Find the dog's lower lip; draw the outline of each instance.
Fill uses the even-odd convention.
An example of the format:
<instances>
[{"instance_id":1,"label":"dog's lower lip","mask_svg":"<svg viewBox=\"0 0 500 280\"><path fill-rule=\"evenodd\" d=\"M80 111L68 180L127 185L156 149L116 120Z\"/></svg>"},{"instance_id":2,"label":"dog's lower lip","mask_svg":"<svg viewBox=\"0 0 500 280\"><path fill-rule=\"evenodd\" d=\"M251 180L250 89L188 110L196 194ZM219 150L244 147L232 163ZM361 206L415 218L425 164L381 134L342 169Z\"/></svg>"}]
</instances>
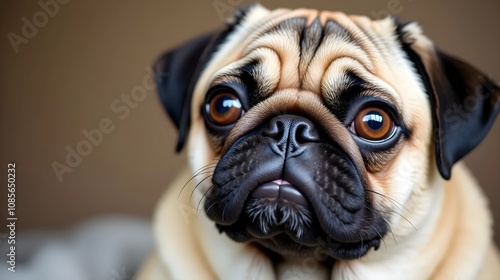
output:
<instances>
[{"instance_id":1,"label":"dog's lower lip","mask_svg":"<svg viewBox=\"0 0 500 280\"><path fill-rule=\"evenodd\" d=\"M299 190L288 182L284 180L279 179L259 186L252 192L251 197L256 198L260 198L283 199L300 205L307 206L310 204Z\"/></svg>"}]
</instances>

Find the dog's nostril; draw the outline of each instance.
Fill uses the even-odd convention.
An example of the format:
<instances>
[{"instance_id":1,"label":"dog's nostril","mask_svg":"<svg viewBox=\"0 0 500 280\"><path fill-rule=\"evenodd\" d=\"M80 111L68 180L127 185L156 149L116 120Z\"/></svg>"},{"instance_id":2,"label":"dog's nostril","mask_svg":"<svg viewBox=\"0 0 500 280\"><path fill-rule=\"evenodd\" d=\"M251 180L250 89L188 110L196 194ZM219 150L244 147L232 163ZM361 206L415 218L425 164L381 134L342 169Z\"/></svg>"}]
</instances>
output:
<instances>
[{"instance_id":1,"label":"dog's nostril","mask_svg":"<svg viewBox=\"0 0 500 280\"><path fill-rule=\"evenodd\" d=\"M271 120L268 127L263 131L263 135L271 138L277 141L291 141L300 144L310 142L319 142L319 135L317 130L315 126L312 122L305 118L300 116L290 115L282 115L277 117L276 117Z\"/></svg>"},{"instance_id":2,"label":"dog's nostril","mask_svg":"<svg viewBox=\"0 0 500 280\"><path fill-rule=\"evenodd\" d=\"M278 119L273 119L271 122L270 126L264 131L264 135L273 139L277 141L283 140L285 136L285 125L283 121Z\"/></svg>"},{"instance_id":3,"label":"dog's nostril","mask_svg":"<svg viewBox=\"0 0 500 280\"><path fill-rule=\"evenodd\" d=\"M315 127L305 123L301 123L296 126L295 133L295 141L299 144L301 144L309 142L317 142L319 141L319 137L317 131Z\"/></svg>"}]
</instances>

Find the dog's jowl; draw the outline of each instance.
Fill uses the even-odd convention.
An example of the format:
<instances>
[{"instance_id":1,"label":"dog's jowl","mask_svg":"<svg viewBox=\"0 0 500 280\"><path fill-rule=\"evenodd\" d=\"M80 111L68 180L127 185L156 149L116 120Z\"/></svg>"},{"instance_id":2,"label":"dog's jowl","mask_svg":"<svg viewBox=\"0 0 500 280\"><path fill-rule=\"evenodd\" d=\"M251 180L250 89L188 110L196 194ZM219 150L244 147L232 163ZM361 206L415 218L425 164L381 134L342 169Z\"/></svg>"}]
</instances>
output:
<instances>
[{"instance_id":1,"label":"dog's jowl","mask_svg":"<svg viewBox=\"0 0 500 280\"><path fill-rule=\"evenodd\" d=\"M223 29L196 38L163 55L155 66L161 100L179 132L177 150L187 148L190 166L168 189L159 204L155 217L157 248L142 270L141 279L499 279L500 261L492 239L492 224L486 201L473 177L459 161L485 138L499 111L500 87L489 77L472 66L437 49L416 23L401 23L392 18L377 20L335 12L310 10L268 10L258 5L238 10ZM462 119L454 112L461 107L468 117ZM194 215L181 215L186 208L193 210Z\"/></svg>"}]
</instances>

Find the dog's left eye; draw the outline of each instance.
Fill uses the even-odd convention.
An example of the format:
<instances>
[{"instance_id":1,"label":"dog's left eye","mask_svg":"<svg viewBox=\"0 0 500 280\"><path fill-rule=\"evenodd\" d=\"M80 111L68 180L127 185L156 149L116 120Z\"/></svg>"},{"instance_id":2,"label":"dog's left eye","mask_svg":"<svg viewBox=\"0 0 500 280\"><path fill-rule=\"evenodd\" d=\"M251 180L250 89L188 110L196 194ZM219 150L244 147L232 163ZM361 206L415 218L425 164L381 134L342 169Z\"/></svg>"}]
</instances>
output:
<instances>
[{"instance_id":1,"label":"dog's left eye","mask_svg":"<svg viewBox=\"0 0 500 280\"><path fill-rule=\"evenodd\" d=\"M391 136L394 131L394 122L388 113L384 110L380 108L376 107L367 107L360 111L356 116L350 127L351 131L360 137L372 141L378 141L383 140Z\"/></svg>"},{"instance_id":2,"label":"dog's left eye","mask_svg":"<svg viewBox=\"0 0 500 280\"><path fill-rule=\"evenodd\" d=\"M241 116L243 111L242 105L238 97L231 93L222 92L214 95L206 105L207 114L210 118L210 120L216 124L221 126L228 125L235 123Z\"/></svg>"}]
</instances>

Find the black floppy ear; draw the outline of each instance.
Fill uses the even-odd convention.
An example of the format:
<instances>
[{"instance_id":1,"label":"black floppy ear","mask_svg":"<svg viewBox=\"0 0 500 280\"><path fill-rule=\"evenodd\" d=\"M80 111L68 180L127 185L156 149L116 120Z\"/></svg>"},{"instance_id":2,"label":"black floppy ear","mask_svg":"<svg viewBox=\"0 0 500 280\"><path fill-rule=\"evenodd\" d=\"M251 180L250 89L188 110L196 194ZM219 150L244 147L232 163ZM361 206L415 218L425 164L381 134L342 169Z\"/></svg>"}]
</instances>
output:
<instances>
[{"instance_id":1,"label":"black floppy ear","mask_svg":"<svg viewBox=\"0 0 500 280\"><path fill-rule=\"evenodd\" d=\"M193 39L174 49L162 55L155 64L155 77L160 98L167 112L177 128L179 132L179 137L176 149L177 152L181 151L187 138L190 124L191 106L192 94L197 81L201 73L213 54L225 39L242 21L249 12L255 5L251 5L246 8L238 7L231 18L227 18L226 27L224 30L207 34Z\"/></svg>"},{"instance_id":2,"label":"black floppy ear","mask_svg":"<svg viewBox=\"0 0 500 280\"><path fill-rule=\"evenodd\" d=\"M155 77L160 98L167 112L177 128L179 132L179 137L176 149L177 153L182 149L187 137L190 125L191 99L196 82L208 58L211 51L210 47L214 42L215 34L208 34L196 38L168 52L160 57L155 65Z\"/></svg>"},{"instance_id":3,"label":"black floppy ear","mask_svg":"<svg viewBox=\"0 0 500 280\"><path fill-rule=\"evenodd\" d=\"M420 29L414 22L406 25L399 25L399 35L408 56L421 76L430 99L433 116L435 151L438 168L443 178L449 179L451 175L451 169L454 164L478 145L487 134L494 122L500 110L500 86L474 67L462 61L444 53L436 49L432 43L422 34Z\"/></svg>"}]
</instances>

